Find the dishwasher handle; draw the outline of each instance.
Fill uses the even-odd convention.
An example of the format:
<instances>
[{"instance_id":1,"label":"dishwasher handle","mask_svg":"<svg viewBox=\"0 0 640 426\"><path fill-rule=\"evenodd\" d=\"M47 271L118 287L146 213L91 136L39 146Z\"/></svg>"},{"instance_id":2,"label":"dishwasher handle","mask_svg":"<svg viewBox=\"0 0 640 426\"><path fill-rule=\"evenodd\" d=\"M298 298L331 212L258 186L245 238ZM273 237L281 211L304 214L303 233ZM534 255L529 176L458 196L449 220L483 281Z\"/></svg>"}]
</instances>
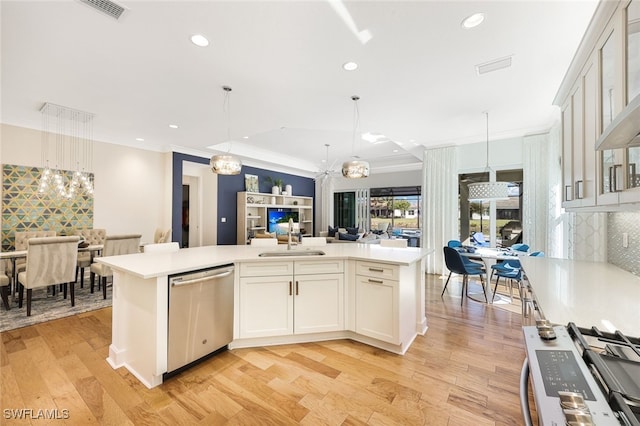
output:
<instances>
[{"instance_id":1,"label":"dishwasher handle","mask_svg":"<svg viewBox=\"0 0 640 426\"><path fill-rule=\"evenodd\" d=\"M519 388L519 394L520 404L522 412L524 424L526 426L532 426L533 424L529 403L528 397L529 383L529 360L525 357L521 371L520 377Z\"/></svg>"},{"instance_id":2,"label":"dishwasher handle","mask_svg":"<svg viewBox=\"0 0 640 426\"><path fill-rule=\"evenodd\" d=\"M232 274L234 270L229 270L224 272L216 274L189 280L179 281L172 281L170 286L175 287L189 285L207 281L214 279L224 278Z\"/></svg>"}]
</instances>

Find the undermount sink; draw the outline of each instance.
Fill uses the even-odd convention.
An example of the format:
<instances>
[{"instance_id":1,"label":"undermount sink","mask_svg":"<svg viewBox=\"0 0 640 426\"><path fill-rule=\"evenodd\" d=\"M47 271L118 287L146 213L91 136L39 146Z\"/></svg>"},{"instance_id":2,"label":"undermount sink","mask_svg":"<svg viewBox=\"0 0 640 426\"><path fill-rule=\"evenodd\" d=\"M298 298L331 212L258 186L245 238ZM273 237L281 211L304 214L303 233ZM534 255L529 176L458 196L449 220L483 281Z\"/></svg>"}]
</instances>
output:
<instances>
[{"instance_id":1,"label":"undermount sink","mask_svg":"<svg viewBox=\"0 0 640 426\"><path fill-rule=\"evenodd\" d=\"M282 251L264 252L259 254L259 257L273 257L294 256L312 256L325 255L325 252L318 250L293 250L291 251Z\"/></svg>"}]
</instances>

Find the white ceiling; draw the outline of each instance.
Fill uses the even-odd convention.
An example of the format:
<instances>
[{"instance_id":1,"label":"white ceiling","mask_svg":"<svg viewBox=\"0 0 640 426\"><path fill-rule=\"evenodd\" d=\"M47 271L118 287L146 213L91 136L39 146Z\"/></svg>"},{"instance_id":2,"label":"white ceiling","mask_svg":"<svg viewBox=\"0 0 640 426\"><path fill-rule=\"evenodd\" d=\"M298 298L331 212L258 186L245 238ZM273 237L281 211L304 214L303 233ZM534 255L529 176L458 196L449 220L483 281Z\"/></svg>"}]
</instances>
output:
<instances>
[{"instance_id":1,"label":"white ceiling","mask_svg":"<svg viewBox=\"0 0 640 426\"><path fill-rule=\"evenodd\" d=\"M92 131L96 140L164 151L172 149L207 156L215 152L206 147L224 142L231 133L231 151L242 156L246 164L278 168L277 163L308 176L324 169L325 144L330 144L330 164L347 160L354 152L371 162L372 173L417 166L423 147L484 141L486 137L484 110L489 112L491 140L548 130L560 115L552 101L598 2L592 1L353 1L140 1L124 0L117 2L127 9L118 21L78 1L1 1L2 34L1 117L3 123L38 129L42 126L40 107L47 101L96 114ZM375 145L353 137L353 95L359 95L360 131L384 134L389 141ZM513 67L478 76L475 65L513 54ZM463 18L476 12L485 12L485 23L473 29L460 28ZM191 34L205 34L211 45L201 49L190 42ZM223 85L231 86L229 122L223 108ZM373 38L362 44L355 33L367 29ZM340 67L348 61L356 61L360 67L351 73Z\"/></svg>"}]
</instances>

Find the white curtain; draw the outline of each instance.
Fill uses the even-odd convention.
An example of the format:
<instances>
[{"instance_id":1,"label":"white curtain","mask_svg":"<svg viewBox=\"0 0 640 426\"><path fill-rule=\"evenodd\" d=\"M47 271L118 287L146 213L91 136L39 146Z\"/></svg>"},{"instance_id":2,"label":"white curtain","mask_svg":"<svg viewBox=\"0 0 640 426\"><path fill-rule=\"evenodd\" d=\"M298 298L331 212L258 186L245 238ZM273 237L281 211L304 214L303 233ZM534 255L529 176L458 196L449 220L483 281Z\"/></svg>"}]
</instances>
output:
<instances>
[{"instance_id":1,"label":"white curtain","mask_svg":"<svg viewBox=\"0 0 640 426\"><path fill-rule=\"evenodd\" d=\"M565 225L561 204L561 195L560 141L558 128L554 128L549 133L540 135L526 136L523 141L523 242L529 245L532 251L544 251L547 257L563 257Z\"/></svg>"},{"instance_id":2,"label":"white curtain","mask_svg":"<svg viewBox=\"0 0 640 426\"><path fill-rule=\"evenodd\" d=\"M446 270L443 255L443 247L450 239L458 239L458 218L459 214L458 201L458 175L457 152L455 146L425 150L423 161L423 222L422 243L423 247L434 248L434 254L427 257L426 273L444 274Z\"/></svg>"}]
</instances>

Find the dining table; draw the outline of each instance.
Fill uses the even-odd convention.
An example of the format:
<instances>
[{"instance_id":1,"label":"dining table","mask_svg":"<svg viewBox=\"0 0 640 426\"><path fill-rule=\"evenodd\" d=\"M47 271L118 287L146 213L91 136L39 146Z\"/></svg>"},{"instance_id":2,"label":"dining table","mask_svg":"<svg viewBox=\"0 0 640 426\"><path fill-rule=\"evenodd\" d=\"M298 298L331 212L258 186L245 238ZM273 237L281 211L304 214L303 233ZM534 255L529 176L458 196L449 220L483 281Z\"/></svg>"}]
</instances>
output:
<instances>
[{"instance_id":1,"label":"dining table","mask_svg":"<svg viewBox=\"0 0 640 426\"><path fill-rule=\"evenodd\" d=\"M470 259L482 261L485 267L487 281L482 293L469 293L468 297L475 301L499 304L508 304L512 302L509 297L493 292L489 278L491 274L491 267L499 261L514 260L518 260L519 257L528 255L527 253L514 251L508 248L482 247L476 247L464 248L460 250L460 254Z\"/></svg>"}]
</instances>

